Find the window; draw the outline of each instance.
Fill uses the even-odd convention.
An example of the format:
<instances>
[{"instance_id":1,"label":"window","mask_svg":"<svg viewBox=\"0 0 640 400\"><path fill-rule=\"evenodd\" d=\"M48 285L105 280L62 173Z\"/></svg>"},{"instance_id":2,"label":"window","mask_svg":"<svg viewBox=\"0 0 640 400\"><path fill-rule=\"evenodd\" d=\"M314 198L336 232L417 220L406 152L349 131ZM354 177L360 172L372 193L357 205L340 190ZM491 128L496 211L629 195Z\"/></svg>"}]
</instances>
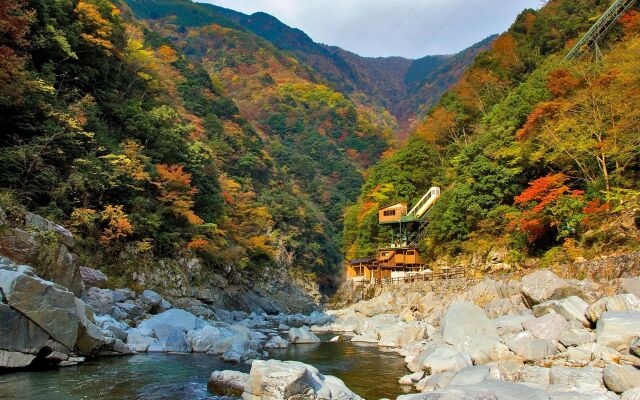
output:
<instances>
[{"instance_id":1,"label":"window","mask_svg":"<svg viewBox=\"0 0 640 400\"><path fill-rule=\"evenodd\" d=\"M396 210L385 210L384 212L383 210L383 215L386 216L394 216L396 212L394 211Z\"/></svg>"}]
</instances>

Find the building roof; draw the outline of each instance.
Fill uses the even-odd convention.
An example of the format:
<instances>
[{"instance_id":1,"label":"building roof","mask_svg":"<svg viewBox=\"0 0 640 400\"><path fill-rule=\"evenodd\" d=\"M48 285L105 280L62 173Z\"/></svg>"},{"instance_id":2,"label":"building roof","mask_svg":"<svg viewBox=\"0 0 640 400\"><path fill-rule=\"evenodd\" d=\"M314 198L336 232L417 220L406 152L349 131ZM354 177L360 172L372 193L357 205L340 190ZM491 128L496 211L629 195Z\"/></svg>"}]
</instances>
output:
<instances>
[{"instance_id":1,"label":"building roof","mask_svg":"<svg viewBox=\"0 0 640 400\"><path fill-rule=\"evenodd\" d=\"M380 208L379 210L394 209L401 209L408 208L408 207L406 202L401 202Z\"/></svg>"},{"instance_id":2,"label":"building roof","mask_svg":"<svg viewBox=\"0 0 640 400\"><path fill-rule=\"evenodd\" d=\"M353 259L349 260L349 263L352 264L356 264L367 263L371 262L375 260L374 258L363 258L359 259Z\"/></svg>"}]
</instances>

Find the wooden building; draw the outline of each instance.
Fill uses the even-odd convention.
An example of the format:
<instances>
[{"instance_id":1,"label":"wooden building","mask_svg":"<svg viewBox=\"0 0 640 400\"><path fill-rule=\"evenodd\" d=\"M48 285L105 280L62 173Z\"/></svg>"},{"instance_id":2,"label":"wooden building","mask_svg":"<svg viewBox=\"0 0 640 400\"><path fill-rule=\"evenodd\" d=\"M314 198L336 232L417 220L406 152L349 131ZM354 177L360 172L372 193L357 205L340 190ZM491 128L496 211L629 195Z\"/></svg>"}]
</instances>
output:
<instances>
[{"instance_id":1,"label":"wooden building","mask_svg":"<svg viewBox=\"0 0 640 400\"><path fill-rule=\"evenodd\" d=\"M360 282L380 281L389 279L404 278L409 275L428 271L416 247L390 247L379 249L376 258L372 258L354 259L350 260L347 266L347 279Z\"/></svg>"},{"instance_id":2,"label":"wooden building","mask_svg":"<svg viewBox=\"0 0 640 400\"><path fill-rule=\"evenodd\" d=\"M440 187L431 187L409 211L407 202L401 202L379 209L378 214L379 224L392 226L393 232L390 247L379 248L375 258L350 260L346 267L346 276L348 280L367 282L398 282L402 280L410 280L431 272L420 255L417 246L426 234L426 228L430 211L440 196Z\"/></svg>"},{"instance_id":3,"label":"wooden building","mask_svg":"<svg viewBox=\"0 0 640 400\"><path fill-rule=\"evenodd\" d=\"M383 224L400 223L402 216L407 215L408 207L407 203L401 202L396 204L386 207L379 209L379 223Z\"/></svg>"}]
</instances>

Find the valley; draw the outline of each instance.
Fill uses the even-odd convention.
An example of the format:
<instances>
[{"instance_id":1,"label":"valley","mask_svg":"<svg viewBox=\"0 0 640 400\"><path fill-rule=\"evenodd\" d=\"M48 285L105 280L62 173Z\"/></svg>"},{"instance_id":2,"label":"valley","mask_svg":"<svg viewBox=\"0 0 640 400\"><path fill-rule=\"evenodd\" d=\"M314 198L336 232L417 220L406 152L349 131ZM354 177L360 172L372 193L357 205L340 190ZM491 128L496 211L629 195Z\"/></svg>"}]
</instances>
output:
<instances>
[{"instance_id":1,"label":"valley","mask_svg":"<svg viewBox=\"0 0 640 400\"><path fill-rule=\"evenodd\" d=\"M456 53L410 59L394 56L370 58L315 40L264 12L249 14L191 0L0 0L0 399L102 398L175 399L242 398L246 400L296 398L328 399L395 398L402 400L458 399L635 400L640 396L640 289L640 4L630 0L552 0L518 14L509 28Z\"/></svg>"}]
</instances>

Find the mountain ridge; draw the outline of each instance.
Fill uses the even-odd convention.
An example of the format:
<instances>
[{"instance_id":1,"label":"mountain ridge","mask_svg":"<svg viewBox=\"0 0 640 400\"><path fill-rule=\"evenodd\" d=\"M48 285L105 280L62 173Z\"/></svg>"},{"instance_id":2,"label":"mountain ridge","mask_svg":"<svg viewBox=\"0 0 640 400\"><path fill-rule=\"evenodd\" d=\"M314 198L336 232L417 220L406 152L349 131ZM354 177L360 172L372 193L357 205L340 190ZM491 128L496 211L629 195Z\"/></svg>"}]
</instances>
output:
<instances>
[{"instance_id":1,"label":"mountain ridge","mask_svg":"<svg viewBox=\"0 0 640 400\"><path fill-rule=\"evenodd\" d=\"M490 36L455 54L449 55L427 55L416 60L398 56L382 57L365 57L333 45L317 43L302 30L288 26L274 16L264 12L257 12L249 15L230 9L207 3L199 3L186 0L126 0L139 18L160 19L175 15L177 24L184 27L200 26L209 22L233 28L241 27L250 32L269 41L277 48L291 53L297 58L311 67L333 88L347 95L356 96L363 93L369 102L386 108L398 121L401 138L409 130L414 119L436 103L442 93L461 76L462 72L479 51L486 50L496 35ZM198 12L198 16L192 18L184 12L184 8ZM205 21L203 15L209 16L210 21Z\"/></svg>"}]
</instances>

